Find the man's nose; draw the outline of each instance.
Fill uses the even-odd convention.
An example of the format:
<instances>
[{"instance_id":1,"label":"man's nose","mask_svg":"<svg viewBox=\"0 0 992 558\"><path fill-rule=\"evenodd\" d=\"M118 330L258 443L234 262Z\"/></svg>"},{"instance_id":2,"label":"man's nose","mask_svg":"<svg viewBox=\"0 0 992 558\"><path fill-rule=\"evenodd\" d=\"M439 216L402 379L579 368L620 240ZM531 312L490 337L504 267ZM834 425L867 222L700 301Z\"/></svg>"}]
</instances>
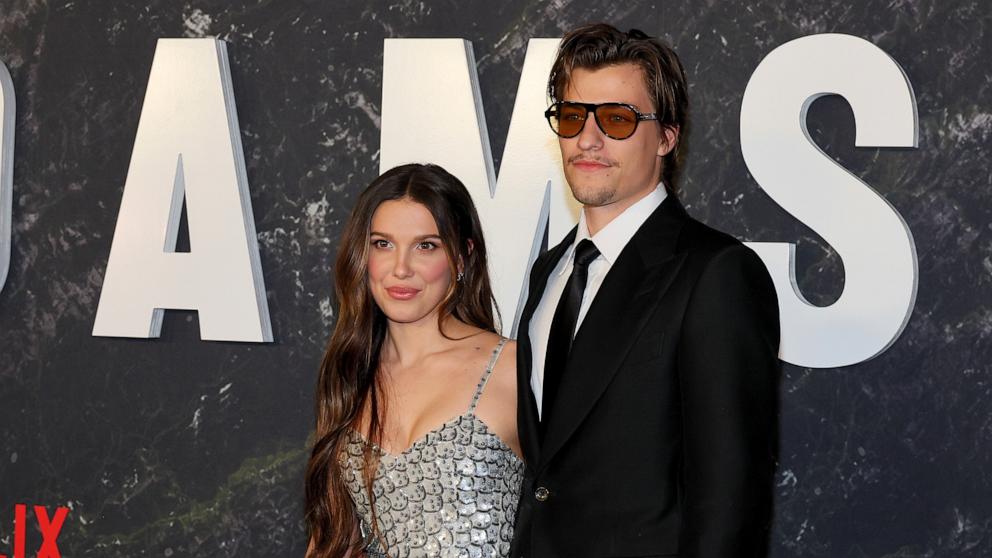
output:
<instances>
[{"instance_id":1,"label":"man's nose","mask_svg":"<svg viewBox=\"0 0 992 558\"><path fill-rule=\"evenodd\" d=\"M600 129L594 113L589 112L577 138L577 146L583 150L594 150L600 148L603 144L605 136Z\"/></svg>"}]
</instances>

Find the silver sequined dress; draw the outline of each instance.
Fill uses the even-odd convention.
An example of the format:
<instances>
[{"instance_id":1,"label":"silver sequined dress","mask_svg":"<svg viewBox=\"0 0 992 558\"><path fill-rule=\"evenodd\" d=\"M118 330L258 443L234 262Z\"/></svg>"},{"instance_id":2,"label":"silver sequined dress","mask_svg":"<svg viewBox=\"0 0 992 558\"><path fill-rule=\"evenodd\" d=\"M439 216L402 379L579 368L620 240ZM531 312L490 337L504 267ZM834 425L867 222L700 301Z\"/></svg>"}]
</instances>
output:
<instances>
[{"instance_id":1,"label":"silver sequined dress","mask_svg":"<svg viewBox=\"0 0 992 558\"><path fill-rule=\"evenodd\" d=\"M524 464L475 414L476 406L506 340L502 339L495 349L466 412L452 419L418 439L409 449L397 454L391 454L374 445L380 460L373 486L376 520L390 558L454 557L487 558L508 556ZM385 558L382 545L371 533L371 512L361 473L365 440L359 433L353 431L341 461L345 480L361 517L362 529L368 543L365 551L368 558Z\"/></svg>"}]
</instances>

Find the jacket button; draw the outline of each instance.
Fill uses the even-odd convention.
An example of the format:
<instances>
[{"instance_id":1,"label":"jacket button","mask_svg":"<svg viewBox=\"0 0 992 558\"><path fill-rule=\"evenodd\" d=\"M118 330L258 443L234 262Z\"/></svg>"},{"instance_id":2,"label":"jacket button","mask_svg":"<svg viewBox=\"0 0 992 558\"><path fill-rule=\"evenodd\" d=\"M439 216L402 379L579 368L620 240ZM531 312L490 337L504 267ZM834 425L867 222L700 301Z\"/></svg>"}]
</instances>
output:
<instances>
[{"instance_id":1,"label":"jacket button","mask_svg":"<svg viewBox=\"0 0 992 558\"><path fill-rule=\"evenodd\" d=\"M546 501L550 497L550 492L546 487L541 486L536 489L534 495L537 501L542 502Z\"/></svg>"}]
</instances>

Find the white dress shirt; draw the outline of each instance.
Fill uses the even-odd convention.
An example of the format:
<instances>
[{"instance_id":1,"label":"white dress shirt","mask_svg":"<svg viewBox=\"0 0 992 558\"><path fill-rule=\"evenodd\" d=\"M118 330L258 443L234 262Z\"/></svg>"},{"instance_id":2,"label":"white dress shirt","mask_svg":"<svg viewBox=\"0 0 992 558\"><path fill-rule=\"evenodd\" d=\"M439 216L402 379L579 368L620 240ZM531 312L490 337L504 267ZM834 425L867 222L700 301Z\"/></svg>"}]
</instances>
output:
<instances>
[{"instance_id":1,"label":"white dress shirt","mask_svg":"<svg viewBox=\"0 0 992 558\"><path fill-rule=\"evenodd\" d=\"M575 247L582 239L590 238L601 254L588 266L588 278L576 324L578 330L590 305L613 264L629 241L654 210L658 208L668 195L664 187L660 184L651 193L636 202L611 221L593 237L589 235L584 211L580 212L576 235L573 243L557 263L549 278L542 297L529 324L528 334L532 345L532 358L531 387L536 399L538 416L541 417L544 373L544 367L550 330L555 311L572 271Z\"/></svg>"}]
</instances>

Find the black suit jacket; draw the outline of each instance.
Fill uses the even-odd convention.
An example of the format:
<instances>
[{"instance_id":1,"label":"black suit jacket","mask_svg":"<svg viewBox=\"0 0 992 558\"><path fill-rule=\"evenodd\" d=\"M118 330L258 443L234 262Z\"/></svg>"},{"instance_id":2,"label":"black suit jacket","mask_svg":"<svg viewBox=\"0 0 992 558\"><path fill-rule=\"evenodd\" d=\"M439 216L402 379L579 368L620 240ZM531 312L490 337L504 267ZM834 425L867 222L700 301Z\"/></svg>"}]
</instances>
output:
<instances>
[{"instance_id":1,"label":"black suit jacket","mask_svg":"<svg viewBox=\"0 0 992 558\"><path fill-rule=\"evenodd\" d=\"M518 361L518 426L526 467L511 556L516 558L681 556L702 558L762 556L765 552L771 515L772 485L777 449L777 406L779 323L776 293L766 268L756 254L734 238L710 228L689 217L677 199L670 195L639 229L611 267L577 332L542 443L539 437L539 421L530 382L532 350L528 334L530 322L553 268L574 240L575 231L536 261L530 275L529 293L519 326Z\"/></svg>"}]
</instances>

